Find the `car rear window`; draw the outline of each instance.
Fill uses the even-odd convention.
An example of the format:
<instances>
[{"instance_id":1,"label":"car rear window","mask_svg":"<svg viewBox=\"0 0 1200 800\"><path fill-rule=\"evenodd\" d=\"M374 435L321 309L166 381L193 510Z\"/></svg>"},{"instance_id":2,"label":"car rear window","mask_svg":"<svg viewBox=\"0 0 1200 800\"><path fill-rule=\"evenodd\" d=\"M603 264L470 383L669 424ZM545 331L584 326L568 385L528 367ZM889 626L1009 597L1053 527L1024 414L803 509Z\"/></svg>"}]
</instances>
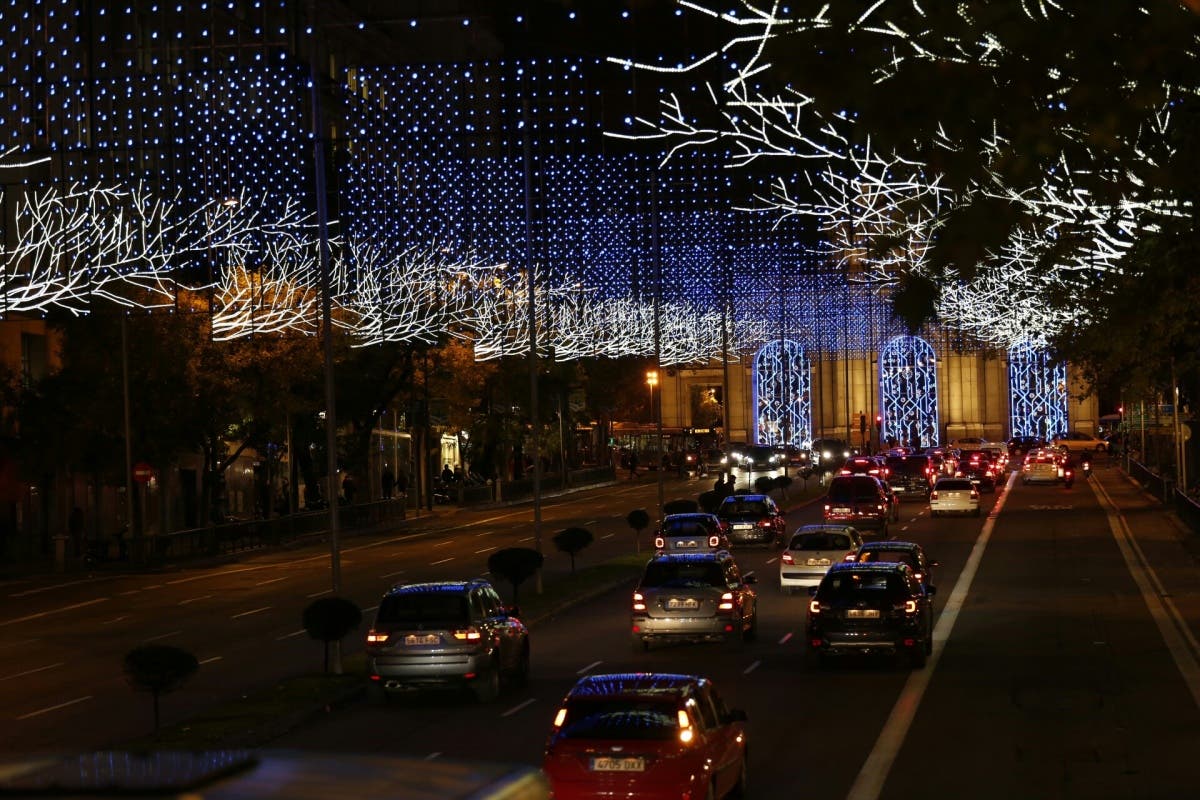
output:
<instances>
[{"instance_id":1,"label":"car rear window","mask_svg":"<svg viewBox=\"0 0 1200 800\"><path fill-rule=\"evenodd\" d=\"M743 501L736 500L724 502L720 508L720 513L727 515L754 515L765 516L768 512L766 504L761 501Z\"/></svg>"},{"instance_id":2,"label":"car rear window","mask_svg":"<svg viewBox=\"0 0 1200 800\"><path fill-rule=\"evenodd\" d=\"M642 588L687 588L724 587L726 583L724 572L720 564L713 561L656 561L648 564L641 583Z\"/></svg>"},{"instance_id":3,"label":"car rear window","mask_svg":"<svg viewBox=\"0 0 1200 800\"><path fill-rule=\"evenodd\" d=\"M840 571L833 574L828 574L823 580L818 591L818 596L822 601L835 602L865 600L906 592L906 588L900 577L894 574L850 571Z\"/></svg>"},{"instance_id":4,"label":"car rear window","mask_svg":"<svg viewBox=\"0 0 1200 800\"><path fill-rule=\"evenodd\" d=\"M806 551L827 550L848 550L852 545L850 538L843 534L812 533L814 534L802 534L793 538L790 549Z\"/></svg>"},{"instance_id":5,"label":"car rear window","mask_svg":"<svg viewBox=\"0 0 1200 800\"><path fill-rule=\"evenodd\" d=\"M928 458L914 458L896 457L887 459L888 466L894 474L917 475L923 475L929 464Z\"/></svg>"},{"instance_id":6,"label":"car rear window","mask_svg":"<svg viewBox=\"0 0 1200 800\"><path fill-rule=\"evenodd\" d=\"M842 503L857 501L874 501L878 496L878 487L871 479L854 481L846 481L835 479L830 483L829 496L832 501Z\"/></svg>"},{"instance_id":7,"label":"car rear window","mask_svg":"<svg viewBox=\"0 0 1200 800\"><path fill-rule=\"evenodd\" d=\"M421 625L425 627L442 627L462 624L470 620L466 597L460 593L438 592L413 592L386 596L381 602L376 619L377 623Z\"/></svg>"},{"instance_id":8,"label":"car rear window","mask_svg":"<svg viewBox=\"0 0 1200 800\"><path fill-rule=\"evenodd\" d=\"M564 739L583 739L670 740L678 733L678 712L674 705L657 701L630 699L568 701L567 714L558 734Z\"/></svg>"},{"instance_id":9,"label":"car rear window","mask_svg":"<svg viewBox=\"0 0 1200 800\"><path fill-rule=\"evenodd\" d=\"M935 488L938 490L968 490L972 488L972 484L969 480L961 479L954 479L950 480L942 480L937 483Z\"/></svg>"},{"instance_id":10,"label":"car rear window","mask_svg":"<svg viewBox=\"0 0 1200 800\"><path fill-rule=\"evenodd\" d=\"M914 562L912 555L908 552L896 550L872 550L868 549L859 553L857 561L864 563L875 562L906 563L912 565Z\"/></svg>"},{"instance_id":11,"label":"car rear window","mask_svg":"<svg viewBox=\"0 0 1200 800\"><path fill-rule=\"evenodd\" d=\"M667 536L706 536L710 533L707 527L701 523L693 521L681 522L667 523L664 527L663 534Z\"/></svg>"}]
</instances>

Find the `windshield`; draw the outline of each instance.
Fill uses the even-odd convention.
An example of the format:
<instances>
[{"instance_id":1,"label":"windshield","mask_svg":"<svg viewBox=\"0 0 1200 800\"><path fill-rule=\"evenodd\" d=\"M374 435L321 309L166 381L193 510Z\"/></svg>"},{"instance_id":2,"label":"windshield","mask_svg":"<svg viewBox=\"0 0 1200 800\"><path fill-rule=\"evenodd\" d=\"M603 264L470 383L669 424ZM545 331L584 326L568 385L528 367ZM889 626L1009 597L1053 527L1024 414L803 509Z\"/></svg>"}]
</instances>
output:
<instances>
[{"instance_id":1,"label":"windshield","mask_svg":"<svg viewBox=\"0 0 1200 800\"><path fill-rule=\"evenodd\" d=\"M819 588L818 595L823 602L844 603L854 603L862 601L869 603L886 601L887 597L905 592L905 587L900 577L894 574L863 573L852 571L846 571L826 575Z\"/></svg>"},{"instance_id":2,"label":"windshield","mask_svg":"<svg viewBox=\"0 0 1200 800\"><path fill-rule=\"evenodd\" d=\"M641 584L642 588L691 588L724 587L726 583L724 573L720 565L712 561L652 561L647 567Z\"/></svg>"}]
</instances>

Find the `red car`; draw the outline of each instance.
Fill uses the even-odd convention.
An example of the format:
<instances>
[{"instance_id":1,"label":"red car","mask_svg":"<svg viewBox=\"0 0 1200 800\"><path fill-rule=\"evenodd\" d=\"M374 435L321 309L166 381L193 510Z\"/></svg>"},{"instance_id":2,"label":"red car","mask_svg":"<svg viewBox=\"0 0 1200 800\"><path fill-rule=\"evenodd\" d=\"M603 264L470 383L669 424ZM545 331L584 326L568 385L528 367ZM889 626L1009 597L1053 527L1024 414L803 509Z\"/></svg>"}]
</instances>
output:
<instances>
[{"instance_id":1,"label":"red car","mask_svg":"<svg viewBox=\"0 0 1200 800\"><path fill-rule=\"evenodd\" d=\"M545 749L542 769L550 782L554 799L637 797L641 800L698 800L745 794L747 754L744 711L727 708L710 680L692 675L652 673L595 674L581 679L568 693L557 712Z\"/></svg>"}]
</instances>

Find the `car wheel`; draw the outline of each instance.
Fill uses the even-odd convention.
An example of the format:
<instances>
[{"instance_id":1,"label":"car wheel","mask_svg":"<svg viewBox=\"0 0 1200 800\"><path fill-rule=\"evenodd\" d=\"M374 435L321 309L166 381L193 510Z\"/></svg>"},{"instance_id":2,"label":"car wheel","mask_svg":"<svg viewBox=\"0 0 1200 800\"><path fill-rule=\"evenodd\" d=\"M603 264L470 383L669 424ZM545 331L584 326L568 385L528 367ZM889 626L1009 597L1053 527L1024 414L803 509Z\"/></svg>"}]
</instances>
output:
<instances>
[{"instance_id":1,"label":"car wheel","mask_svg":"<svg viewBox=\"0 0 1200 800\"><path fill-rule=\"evenodd\" d=\"M756 639L757 635L757 613L756 611L751 619L749 627L745 630L744 637L745 641L752 641Z\"/></svg>"},{"instance_id":2,"label":"car wheel","mask_svg":"<svg viewBox=\"0 0 1200 800\"><path fill-rule=\"evenodd\" d=\"M826 665L825 655L818 650L810 647L805 650L804 659L805 668L810 671L815 671L823 669Z\"/></svg>"},{"instance_id":3,"label":"car wheel","mask_svg":"<svg viewBox=\"0 0 1200 800\"><path fill-rule=\"evenodd\" d=\"M511 677L511 682L514 687L523 687L527 685L530 671L530 652L528 642L524 645L516 667L513 671Z\"/></svg>"},{"instance_id":4,"label":"car wheel","mask_svg":"<svg viewBox=\"0 0 1200 800\"><path fill-rule=\"evenodd\" d=\"M924 646L924 651L927 656L932 655L933 651L933 643L931 635L927 635L925 639Z\"/></svg>"},{"instance_id":5,"label":"car wheel","mask_svg":"<svg viewBox=\"0 0 1200 800\"><path fill-rule=\"evenodd\" d=\"M981 515L981 508L977 507L976 507L973 512L973 516L978 517L982 516Z\"/></svg>"},{"instance_id":6,"label":"car wheel","mask_svg":"<svg viewBox=\"0 0 1200 800\"><path fill-rule=\"evenodd\" d=\"M483 675L476 678L472 688L478 702L482 704L487 704L493 702L500 696L500 670L496 664L492 664Z\"/></svg>"},{"instance_id":7,"label":"car wheel","mask_svg":"<svg viewBox=\"0 0 1200 800\"><path fill-rule=\"evenodd\" d=\"M747 768L747 757L744 752L740 762L737 781L728 796L736 800L740 800L748 796L747 781L748 783Z\"/></svg>"},{"instance_id":8,"label":"car wheel","mask_svg":"<svg viewBox=\"0 0 1200 800\"><path fill-rule=\"evenodd\" d=\"M781 593L786 596L790 596L794 594L794 590L793 587L781 585L780 588Z\"/></svg>"}]
</instances>

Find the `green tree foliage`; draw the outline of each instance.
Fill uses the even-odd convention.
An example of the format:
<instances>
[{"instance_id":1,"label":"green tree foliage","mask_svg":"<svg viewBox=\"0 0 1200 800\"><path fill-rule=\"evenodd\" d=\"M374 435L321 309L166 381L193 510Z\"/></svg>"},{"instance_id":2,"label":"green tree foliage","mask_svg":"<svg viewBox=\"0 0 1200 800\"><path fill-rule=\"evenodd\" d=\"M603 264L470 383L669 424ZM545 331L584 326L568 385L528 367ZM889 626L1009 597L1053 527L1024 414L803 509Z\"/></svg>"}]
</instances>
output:
<instances>
[{"instance_id":1,"label":"green tree foliage","mask_svg":"<svg viewBox=\"0 0 1200 800\"><path fill-rule=\"evenodd\" d=\"M329 656L330 644L338 642L353 630L357 629L362 620L362 611L356 604L346 598L331 596L316 599L305 608L302 615L302 623L310 638L320 641L324 644L324 671L329 672Z\"/></svg>"},{"instance_id":2,"label":"green tree foliage","mask_svg":"<svg viewBox=\"0 0 1200 800\"><path fill-rule=\"evenodd\" d=\"M488 568L491 573L509 582L513 591L513 605L517 605L518 591L520 585L535 574L543 566L544 558L542 554L532 548L515 547L499 549L488 557Z\"/></svg>"},{"instance_id":3,"label":"green tree foliage","mask_svg":"<svg viewBox=\"0 0 1200 800\"><path fill-rule=\"evenodd\" d=\"M560 551L569 554L571 561L571 572L575 574L575 558L579 553L593 542L594 537L590 530L580 527L569 527L554 535L553 540L555 545Z\"/></svg>"},{"instance_id":4,"label":"green tree foliage","mask_svg":"<svg viewBox=\"0 0 1200 800\"><path fill-rule=\"evenodd\" d=\"M763 494L768 494L775 486L775 477L763 475L756 478L754 484L756 492Z\"/></svg>"},{"instance_id":5,"label":"green tree foliage","mask_svg":"<svg viewBox=\"0 0 1200 800\"><path fill-rule=\"evenodd\" d=\"M150 693L153 699L154 730L158 731L160 720L159 696L172 692L180 687L198 671L198 661L192 653L173 646L157 644L149 644L137 647L127 653L123 661L123 670L127 681L133 689Z\"/></svg>"},{"instance_id":6,"label":"green tree foliage","mask_svg":"<svg viewBox=\"0 0 1200 800\"><path fill-rule=\"evenodd\" d=\"M640 552L640 536L642 531L650 525L650 517L646 510L638 508L629 512L626 517L626 522L635 531L635 552Z\"/></svg>"}]
</instances>

